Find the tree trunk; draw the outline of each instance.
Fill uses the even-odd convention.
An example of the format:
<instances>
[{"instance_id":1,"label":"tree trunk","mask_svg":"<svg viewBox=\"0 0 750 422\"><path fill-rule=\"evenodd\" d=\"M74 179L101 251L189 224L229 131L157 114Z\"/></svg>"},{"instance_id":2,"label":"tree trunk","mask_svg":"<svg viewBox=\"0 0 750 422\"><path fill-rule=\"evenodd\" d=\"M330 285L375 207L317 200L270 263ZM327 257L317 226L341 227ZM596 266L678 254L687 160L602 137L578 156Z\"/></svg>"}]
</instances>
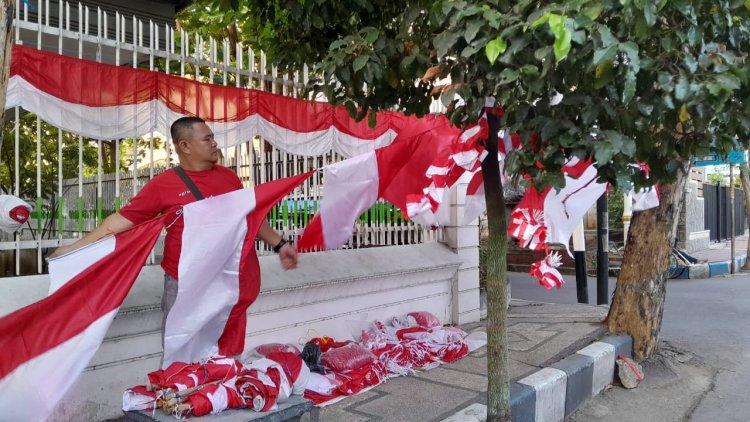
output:
<instances>
[{"instance_id":1,"label":"tree trunk","mask_svg":"<svg viewBox=\"0 0 750 422\"><path fill-rule=\"evenodd\" d=\"M745 209L746 217L750 222L750 168L747 163L743 163L739 165L740 171L740 177L744 194ZM750 270L750 259L747 259L741 270ZM750 257L750 240L747 244L747 249L746 256Z\"/></svg>"},{"instance_id":2,"label":"tree trunk","mask_svg":"<svg viewBox=\"0 0 750 422\"><path fill-rule=\"evenodd\" d=\"M482 164L482 168L485 190L489 236L487 247L487 270L486 279L488 318L487 327L488 342L487 351L488 377L488 422L511 421L508 366L507 329L506 325L508 304L506 295L507 287L507 267L506 263L507 241L507 224L505 214L505 203L496 153L489 153ZM498 145L497 135L498 131L497 117L488 113L489 135L486 146L488 151L497 151Z\"/></svg>"},{"instance_id":3,"label":"tree trunk","mask_svg":"<svg viewBox=\"0 0 750 422\"><path fill-rule=\"evenodd\" d=\"M634 357L639 360L651 357L657 348L663 313L669 258L675 237L686 185L688 179L689 163L685 163L674 184L661 186L660 203L659 207L645 211L634 213L631 224L620 273L607 319L610 333L624 333L632 336Z\"/></svg>"},{"instance_id":4,"label":"tree trunk","mask_svg":"<svg viewBox=\"0 0 750 422\"><path fill-rule=\"evenodd\" d=\"M0 117L4 118L4 114L11 58L11 49L13 41L12 31L13 25L15 0L0 0L0 45L4 49L0 55ZM2 151L3 135L3 131L0 129L0 151Z\"/></svg>"}]
</instances>

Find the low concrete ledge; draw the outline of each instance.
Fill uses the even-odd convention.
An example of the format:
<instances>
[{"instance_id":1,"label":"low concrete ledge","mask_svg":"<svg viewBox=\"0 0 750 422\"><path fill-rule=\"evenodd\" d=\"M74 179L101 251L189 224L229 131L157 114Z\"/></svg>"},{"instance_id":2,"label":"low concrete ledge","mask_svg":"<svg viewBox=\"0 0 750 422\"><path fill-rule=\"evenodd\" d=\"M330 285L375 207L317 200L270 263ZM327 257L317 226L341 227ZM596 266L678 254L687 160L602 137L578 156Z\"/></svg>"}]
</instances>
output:
<instances>
[{"instance_id":1,"label":"low concrete ledge","mask_svg":"<svg viewBox=\"0 0 750 422\"><path fill-rule=\"evenodd\" d=\"M560 422L573 413L581 404L600 393L607 385L612 383L615 377L615 361L618 356L632 357L632 340L629 336L619 335L609 335L581 349L577 352L545 368L541 369L510 385L510 399L513 422ZM446 419L442 422L466 420L486 421L486 405L476 403ZM464 418L466 411L470 412L474 419Z\"/></svg>"},{"instance_id":2,"label":"low concrete ledge","mask_svg":"<svg viewBox=\"0 0 750 422\"><path fill-rule=\"evenodd\" d=\"M678 278L703 279L731 274L731 260L722 261L696 264L687 267L685 272ZM743 255L735 256L735 270L737 271L744 266L747 260L747 255Z\"/></svg>"}]
</instances>

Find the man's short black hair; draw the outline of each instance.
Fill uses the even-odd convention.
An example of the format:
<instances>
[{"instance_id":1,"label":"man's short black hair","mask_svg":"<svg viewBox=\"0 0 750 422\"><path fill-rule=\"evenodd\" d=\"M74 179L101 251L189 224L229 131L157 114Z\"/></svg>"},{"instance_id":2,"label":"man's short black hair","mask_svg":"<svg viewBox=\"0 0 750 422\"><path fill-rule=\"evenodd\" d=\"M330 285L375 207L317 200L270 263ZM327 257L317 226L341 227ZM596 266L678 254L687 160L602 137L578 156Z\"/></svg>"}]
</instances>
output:
<instances>
[{"instance_id":1,"label":"man's short black hair","mask_svg":"<svg viewBox=\"0 0 750 422\"><path fill-rule=\"evenodd\" d=\"M191 116L187 116L178 119L172 123L170 130L173 142L173 143L177 144L179 140L187 137L192 130L194 124L199 123L206 123L203 119L197 117Z\"/></svg>"}]
</instances>

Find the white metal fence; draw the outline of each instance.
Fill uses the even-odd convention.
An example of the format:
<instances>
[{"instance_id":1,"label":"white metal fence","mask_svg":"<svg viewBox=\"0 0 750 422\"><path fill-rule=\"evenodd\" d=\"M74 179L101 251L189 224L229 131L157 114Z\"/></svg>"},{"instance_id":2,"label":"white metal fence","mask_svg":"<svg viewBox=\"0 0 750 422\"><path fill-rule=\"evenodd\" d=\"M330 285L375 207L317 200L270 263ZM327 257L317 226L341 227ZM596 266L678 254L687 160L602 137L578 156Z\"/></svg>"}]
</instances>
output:
<instances>
[{"instance_id":1,"label":"white metal fence","mask_svg":"<svg viewBox=\"0 0 750 422\"><path fill-rule=\"evenodd\" d=\"M11 130L7 131L0 161L0 181L5 190L34 204L35 210L28 227L11 236L2 234L0 238L0 277L46 271L43 259L48 250L74 241L128 201L148 180L175 163L169 142L163 139L168 129L154 127L150 136L138 141L117 139L109 141L90 140L50 127L39 119L23 119L25 111L17 108L8 112L13 118ZM228 40L204 39L199 35L114 12L63 1L37 0L30 3L16 0L15 35L17 43L62 54L116 65L143 68L211 83L258 89L289 96L300 97L307 79L307 71L281 75L274 65L267 63L264 53L241 44L231 45ZM306 157L288 154L257 138L223 150L224 164L236 171L246 186L297 174L341 160L334 151L319 157ZM379 202L356 222L348 247L352 248L436 241L442 232L424 229L404 220L400 212L389 204ZM288 238L298 234L317 209L322 189L321 174L316 174L275 207L269 215L272 224ZM103 157L106 150L114 158L107 172ZM125 171L118 163L123 160L131 162ZM259 253L267 253L259 243ZM33 141L35 150L28 147Z\"/></svg>"}]
</instances>

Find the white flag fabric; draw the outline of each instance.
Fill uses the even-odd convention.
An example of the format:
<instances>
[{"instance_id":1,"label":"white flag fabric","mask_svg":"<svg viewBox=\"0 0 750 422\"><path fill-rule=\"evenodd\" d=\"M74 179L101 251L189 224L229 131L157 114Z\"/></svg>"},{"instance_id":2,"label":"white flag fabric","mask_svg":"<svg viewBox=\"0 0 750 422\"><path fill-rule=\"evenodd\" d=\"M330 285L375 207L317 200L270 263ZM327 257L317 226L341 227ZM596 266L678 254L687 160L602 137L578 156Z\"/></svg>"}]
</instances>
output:
<instances>
[{"instance_id":1,"label":"white flag fabric","mask_svg":"<svg viewBox=\"0 0 750 422\"><path fill-rule=\"evenodd\" d=\"M73 384L98 349L109 327L157 240L163 225L162 217L147 222L83 248L50 261L50 277L57 280L54 292L48 297L0 318L0 420L17 421L40 421L48 418L59 401ZM101 251L101 245L107 245L108 253L96 255L96 259L91 259L91 250ZM60 277L55 269L59 266L66 268L64 276Z\"/></svg>"},{"instance_id":2,"label":"white flag fabric","mask_svg":"<svg viewBox=\"0 0 750 422\"><path fill-rule=\"evenodd\" d=\"M195 362L218 355L230 356L242 354L246 335L247 309L260 292L260 273L258 260L255 251L255 240L261 223L270 209L288 193L309 177L312 171L298 176L277 180L250 188L231 192L183 206L184 229L182 235L182 247L178 267L179 277L176 301L167 317L164 336L164 356L162 369L174 362Z\"/></svg>"},{"instance_id":3,"label":"white flag fabric","mask_svg":"<svg viewBox=\"0 0 750 422\"><path fill-rule=\"evenodd\" d=\"M659 194L660 194L658 185L655 185L649 188L644 188L632 194L632 212L644 211L653 208L658 207L660 203L659 200Z\"/></svg>"}]
</instances>

